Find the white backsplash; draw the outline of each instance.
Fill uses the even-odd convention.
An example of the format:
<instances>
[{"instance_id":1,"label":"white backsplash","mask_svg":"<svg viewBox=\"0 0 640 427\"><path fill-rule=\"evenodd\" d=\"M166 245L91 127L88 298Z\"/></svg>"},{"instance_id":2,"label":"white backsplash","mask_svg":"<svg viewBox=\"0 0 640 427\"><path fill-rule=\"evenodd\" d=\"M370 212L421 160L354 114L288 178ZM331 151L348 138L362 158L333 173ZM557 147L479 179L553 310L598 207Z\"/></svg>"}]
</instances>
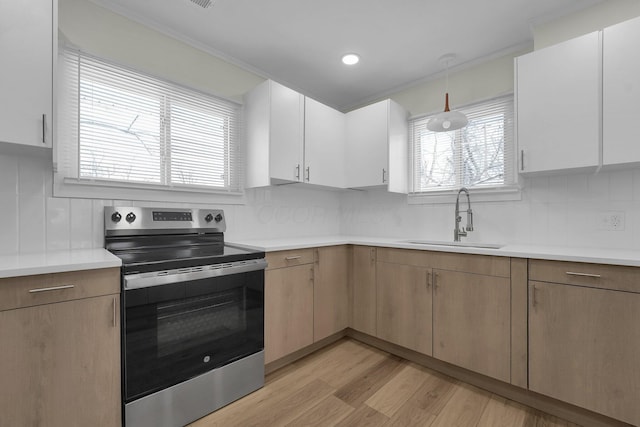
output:
<instances>
[{"instance_id":1,"label":"white backsplash","mask_svg":"<svg viewBox=\"0 0 640 427\"><path fill-rule=\"evenodd\" d=\"M493 242L640 249L640 169L524 179L522 201L475 203L471 192L475 231L469 234L468 240ZM405 196L381 191L330 191L291 185L247 190L245 205L210 205L225 209L227 220L227 241L253 239L344 234L419 239L451 240L453 233L453 204L409 205ZM0 254L22 253L61 249L103 247L103 206L108 205L183 207L186 204L113 200L55 198L51 196L52 181L51 152L44 150L7 149L0 146L0 198L4 218L0 223ZM600 214L608 211L623 212L625 220L624 231L602 231L599 222Z\"/></svg>"}]
</instances>

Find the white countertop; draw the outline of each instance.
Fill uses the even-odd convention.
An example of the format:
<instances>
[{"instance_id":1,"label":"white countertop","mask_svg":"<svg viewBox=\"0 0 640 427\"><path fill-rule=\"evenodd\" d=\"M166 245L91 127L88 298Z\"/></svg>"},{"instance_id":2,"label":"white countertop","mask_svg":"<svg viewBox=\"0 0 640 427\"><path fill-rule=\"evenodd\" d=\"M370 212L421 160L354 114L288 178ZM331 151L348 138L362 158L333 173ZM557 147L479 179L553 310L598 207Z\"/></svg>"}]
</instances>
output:
<instances>
[{"instance_id":1,"label":"white countertop","mask_svg":"<svg viewBox=\"0 0 640 427\"><path fill-rule=\"evenodd\" d=\"M436 251L512 257L555 260L633 266L640 266L640 250L594 248L509 244L498 249L456 246L433 245L409 243L409 239L360 236L335 235L337 236L298 237L294 238L243 240L232 241L236 244L267 252L347 244Z\"/></svg>"},{"instance_id":2,"label":"white countertop","mask_svg":"<svg viewBox=\"0 0 640 427\"><path fill-rule=\"evenodd\" d=\"M73 271L115 267L120 267L122 263L120 259L104 249L100 248L96 249L78 249L25 254L5 255L0 256L0 278L14 277L32 275Z\"/></svg>"}]
</instances>

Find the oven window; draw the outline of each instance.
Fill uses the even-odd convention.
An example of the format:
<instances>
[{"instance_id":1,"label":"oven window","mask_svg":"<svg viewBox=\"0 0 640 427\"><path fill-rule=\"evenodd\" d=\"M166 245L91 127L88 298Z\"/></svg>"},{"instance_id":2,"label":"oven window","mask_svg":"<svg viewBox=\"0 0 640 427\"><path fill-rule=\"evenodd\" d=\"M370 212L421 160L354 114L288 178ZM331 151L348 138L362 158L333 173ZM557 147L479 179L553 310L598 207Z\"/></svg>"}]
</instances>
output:
<instances>
[{"instance_id":1,"label":"oven window","mask_svg":"<svg viewBox=\"0 0 640 427\"><path fill-rule=\"evenodd\" d=\"M264 271L259 271L125 291L125 398L127 402L194 377L200 374L260 351L264 346L263 332L264 296Z\"/></svg>"}]
</instances>

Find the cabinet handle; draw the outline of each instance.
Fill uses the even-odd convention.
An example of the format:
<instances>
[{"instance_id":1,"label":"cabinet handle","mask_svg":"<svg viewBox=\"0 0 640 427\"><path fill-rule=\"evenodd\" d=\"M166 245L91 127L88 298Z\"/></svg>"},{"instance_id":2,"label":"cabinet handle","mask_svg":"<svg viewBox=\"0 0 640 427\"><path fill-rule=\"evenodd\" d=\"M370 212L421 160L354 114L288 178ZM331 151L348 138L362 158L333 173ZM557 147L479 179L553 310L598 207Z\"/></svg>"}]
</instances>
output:
<instances>
[{"instance_id":1,"label":"cabinet handle","mask_svg":"<svg viewBox=\"0 0 640 427\"><path fill-rule=\"evenodd\" d=\"M288 261L300 259L302 257L299 255L295 255L297 256L289 256L285 257L285 260Z\"/></svg>"},{"instance_id":2,"label":"cabinet handle","mask_svg":"<svg viewBox=\"0 0 640 427\"><path fill-rule=\"evenodd\" d=\"M76 287L72 283L71 285L55 286L57 287L40 288L32 289L27 292L31 293L36 293L52 291L68 289L70 289Z\"/></svg>"},{"instance_id":3,"label":"cabinet handle","mask_svg":"<svg viewBox=\"0 0 640 427\"><path fill-rule=\"evenodd\" d=\"M116 297L113 297L113 311L112 326L115 328L117 325L117 304Z\"/></svg>"},{"instance_id":4,"label":"cabinet handle","mask_svg":"<svg viewBox=\"0 0 640 427\"><path fill-rule=\"evenodd\" d=\"M427 290L430 289L432 279L431 277L433 273L431 272L427 272L426 279L426 286Z\"/></svg>"},{"instance_id":5,"label":"cabinet handle","mask_svg":"<svg viewBox=\"0 0 640 427\"><path fill-rule=\"evenodd\" d=\"M297 164L296 168L294 169L296 170L295 177L297 180L300 180L300 164Z\"/></svg>"},{"instance_id":6,"label":"cabinet handle","mask_svg":"<svg viewBox=\"0 0 640 427\"><path fill-rule=\"evenodd\" d=\"M46 114L42 114L42 142L43 144L46 143Z\"/></svg>"},{"instance_id":7,"label":"cabinet handle","mask_svg":"<svg viewBox=\"0 0 640 427\"><path fill-rule=\"evenodd\" d=\"M382 182L383 184L386 183L386 172L385 168L382 168Z\"/></svg>"},{"instance_id":8,"label":"cabinet handle","mask_svg":"<svg viewBox=\"0 0 640 427\"><path fill-rule=\"evenodd\" d=\"M566 274L572 276L586 277L595 278L601 278L601 275L597 274L584 273L567 271Z\"/></svg>"},{"instance_id":9,"label":"cabinet handle","mask_svg":"<svg viewBox=\"0 0 640 427\"><path fill-rule=\"evenodd\" d=\"M521 150L520 157L520 170L523 171L524 171L524 150Z\"/></svg>"},{"instance_id":10,"label":"cabinet handle","mask_svg":"<svg viewBox=\"0 0 640 427\"><path fill-rule=\"evenodd\" d=\"M434 292L437 291L438 287L437 280L438 282L439 275L437 272L433 272L433 286Z\"/></svg>"},{"instance_id":11,"label":"cabinet handle","mask_svg":"<svg viewBox=\"0 0 640 427\"><path fill-rule=\"evenodd\" d=\"M532 301L532 308L536 308L537 304L537 290L536 285L532 285L532 293L531 297Z\"/></svg>"},{"instance_id":12,"label":"cabinet handle","mask_svg":"<svg viewBox=\"0 0 640 427\"><path fill-rule=\"evenodd\" d=\"M306 168L306 178L305 178L308 183L310 180L310 168L308 165Z\"/></svg>"},{"instance_id":13,"label":"cabinet handle","mask_svg":"<svg viewBox=\"0 0 640 427\"><path fill-rule=\"evenodd\" d=\"M376 259L376 255L375 248L371 248L370 251L370 258L371 264L374 264Z\"/></svg>"}]
</instances>

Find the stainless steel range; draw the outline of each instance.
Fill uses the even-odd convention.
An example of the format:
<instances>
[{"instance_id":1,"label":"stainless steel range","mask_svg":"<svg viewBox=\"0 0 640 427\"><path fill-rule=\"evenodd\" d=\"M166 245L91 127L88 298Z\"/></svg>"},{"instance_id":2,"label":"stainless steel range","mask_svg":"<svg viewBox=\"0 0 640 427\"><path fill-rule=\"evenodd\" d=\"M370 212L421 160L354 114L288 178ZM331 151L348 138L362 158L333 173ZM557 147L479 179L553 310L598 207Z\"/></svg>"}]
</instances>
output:
<instances>
[{"instance_id":1,"label":"stainless steel range","mask_svg":"<svg viewBox=\"0 0 640 427\"><path fill-rule=\"evenodd\" d=\"M105 247L122 259L122 307L123 423L128 427L165 427L183 426L263 386L264 380L264 253L224 244L225 218L222 210L115 207L105 207Z\"/></svg>"}]
</instances>

